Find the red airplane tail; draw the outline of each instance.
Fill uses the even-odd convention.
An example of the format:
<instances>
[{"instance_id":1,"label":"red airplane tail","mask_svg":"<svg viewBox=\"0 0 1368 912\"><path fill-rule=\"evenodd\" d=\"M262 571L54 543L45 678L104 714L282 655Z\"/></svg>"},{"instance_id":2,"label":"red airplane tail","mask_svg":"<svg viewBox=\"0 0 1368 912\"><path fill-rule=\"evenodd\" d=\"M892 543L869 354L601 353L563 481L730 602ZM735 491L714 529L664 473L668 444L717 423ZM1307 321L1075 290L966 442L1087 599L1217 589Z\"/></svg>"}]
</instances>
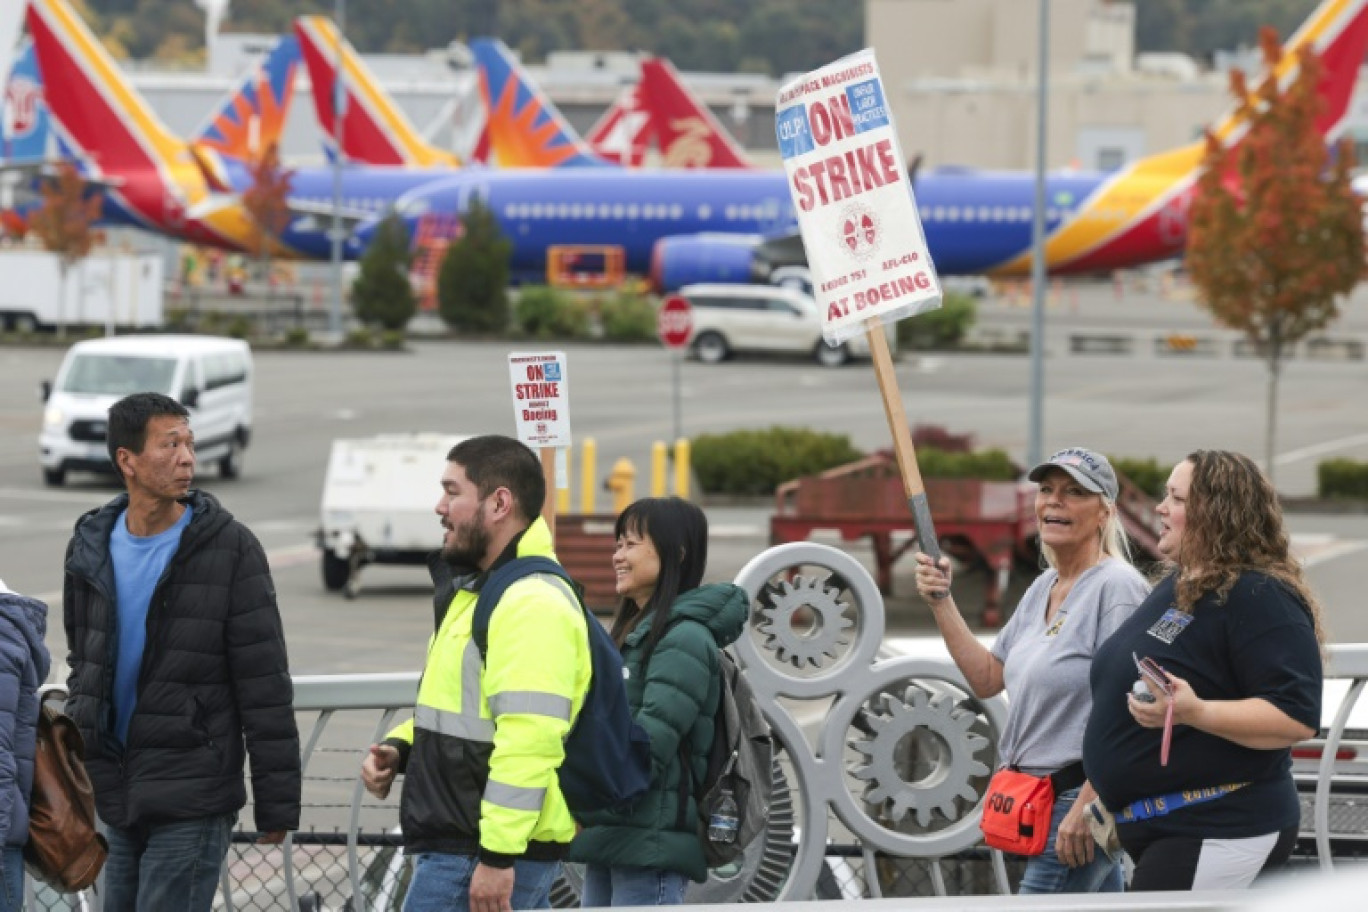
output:
<instances>
[{"instance_id":1,"label":"red airplane tail","mask_svg":"<svg viewBox=\"0 0 1368 912\"><path fill-rule=\"evenodd\" d=\"M652 117L641 101L639 86L629 86L622 92L585 137L591 148L606 160L628 167L638 167L642 165L652 137Z\"/></svg>"},{"instance_id":2,"label":"red airplane tail","mask_svg":"<svg viewBox=\"0 0 1368 912\"><path fill-rule=\"evenodd\" d=\"M666 166L672 167L719 168L752 168L744 152L708 108L685 87L673 65L665 59L646 59L641 66L641 94L643 105L650 111L658 145Z\"/></svg>"}]
</instances>

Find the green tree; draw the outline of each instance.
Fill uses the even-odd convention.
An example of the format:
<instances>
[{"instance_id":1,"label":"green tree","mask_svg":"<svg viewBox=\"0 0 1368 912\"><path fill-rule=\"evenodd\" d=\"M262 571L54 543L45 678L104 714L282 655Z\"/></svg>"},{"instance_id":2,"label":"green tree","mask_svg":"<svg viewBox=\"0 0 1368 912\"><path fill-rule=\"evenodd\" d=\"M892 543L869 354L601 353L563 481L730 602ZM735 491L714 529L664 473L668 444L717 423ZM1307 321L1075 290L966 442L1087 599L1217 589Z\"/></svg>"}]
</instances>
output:
<instances>
[{"instance_id":1,"label":"green tree","mask_svg":"<svg viewBox=\"0 0 1368 912\"><path fill-rule=\"evenodd\" d=\"M1284 91L1271 75L1251 94L1241 73L1233 71L1230 85L1250 128L1242 141L1230 149L1208 134L1208 151L1191 211L1187 264L1200 300L1220 324L1243 331L1264 358L1267 368L1265 470L1273 477L1278 387L1282 364L1292 346L1309 333L1322 328L1338 316L1340 299L1354 288L1364 273L1364 234L1359 201L1351 189L1352 146L1343 142L1333 163L1315 124L1323 105L1316 91L1323 68L1313 51L1302 52L1297 79ZM1275 33L1267 28L1260 35L1268 72L1273 73L1282 53Z\"/></svg>"},{"instance_id":2,"label":"green tree","mask_svg":"<svg viewBox=\"0 0 1368 912\"><path fill-rule=\"evenodd\" d=\"M358 275L352 286L352 303L357 316L365 324L377 324L388 330L402 330L417 311L417 302L408 274L410 262L409 239L403 221L396 215L391 215L382 222L360 261Z\"/></svg>"},{"instance_id":3,"label":"green tree","mask_svg":"<svg viewBox=\"0 0 1368 912\"><path fill-rule=\"evenodd\" d=\"M437 288L440 315L446 324L455 330L481 332L504 332L509 325L509 304L507 295L511 243L501 234L493 212L476 196L463 216L461 234L449 247L439 270Z\"/></svg>"}]
</instances>

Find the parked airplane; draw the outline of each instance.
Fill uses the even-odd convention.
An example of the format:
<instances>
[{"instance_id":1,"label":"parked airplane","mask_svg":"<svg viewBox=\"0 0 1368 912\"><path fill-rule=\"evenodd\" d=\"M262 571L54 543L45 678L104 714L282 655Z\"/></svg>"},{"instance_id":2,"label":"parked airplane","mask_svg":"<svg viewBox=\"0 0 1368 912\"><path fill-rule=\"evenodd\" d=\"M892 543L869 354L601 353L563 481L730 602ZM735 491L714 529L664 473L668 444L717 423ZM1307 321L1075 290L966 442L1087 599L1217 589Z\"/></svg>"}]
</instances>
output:
<instances>
[{"instance_id":1,"label":"parked airplane","mask_svg":"<svg viewBox=\"0 0 1368 912\"><path fill-rule=\"evenodd\" d=\"M642 61L640 90L642 106L650 113L652 130L666 167L693 168L748 168L752 167L741 147L717 120L709 109L684 84L678 73L668 59L648 58Z\"/></svg>"},{"instance_id":2,"label":"parked airplane","mask_svg":"<svg viewBox=\"0 0 1368 912\"><path fill-rule=\"evenodd\" d=\"M551 102L530 79L503 42L496 39L482 38L471 40L468 45L476 60L482 97L485 105L492 164L502 168L557 168L567 166L600 166L609 164L584 142Z\"/></svg>"},{"instance_id":3,"label":"parked airplane","mask_svg":"<svg viewBox=\"0 0 1368 912\"><path fill-rule=\"evenodd\" d=\"M600 157L609 162L627 167L640 167L643 163L652 138L651 115L642 104L639 95L639 85L632 85L625 88L588 132L585 137L586 142Z\"/></svg>"},{"instance_id":4,"label":"parked airplane","mask_svg":"<svg viewBox=\"0 0 1368 912\"><path fill-rule=\"evenodd\" d=\"M302 16L295 20L295 29L310 76L316 113L329 157L336 155L333 111L339 60L344 90L341 142L342 160L374 165L406 166L413 168L456 168L462 163L453 153L437 148L422 137L405 114L382 87L349 42L339 34L333 22L325 16Z\"/></svg>"},{"instance_id":5,"label":"parked airplane","mask_svg":"<svg viewBox=\"0 0 1368 912\"><path fill-rule=\"evenodd\" d=\"M103 186L105 220L129 224L194 242L236 249L251 249L258 233L239 196L214 186L228 181L213 143L237 150L241 144L221 132L231 118L213 118L202 135L189 142L173 135L127 81L117 64L65 0L31 0L26 17L44 80L46 100L59 138L81 162L82 173ZM243 103L259 110L266 96L288 102L288 78L281 85L269 85ZM263 130L248 130L264 141L271 141ZM286 245L278 252L293 253Z\"/></svg>"},{"instance_id":6,"label":"parked airplane","mask_svg":"<svg viewBox=\"0 0 1368 912\"><path fill-rule=\"evenodd\" d=\"M0 150L1 167L37 166L47 162L55 152L50 147L49 115L43 99L43 87L32 42L24 40L13 60L5 89L0 125L3 131L3 146Z\"/></svg>"},{"instance_id":7,"label":"parked airplane","mask_svg":"<svg viewBox=\"0 0 1368 912\"><path fill-rule=\"evenodd\" d=\"M456 175L413 191L398 202L398 211L410 222L431 214L460 215L476 196L491 208L513 246L512 269L526 281L544 272L549 248L559 245L598 245L621 248L628 272L650 273L659 288L700 281L747 281L786 261L767 241L794 237L796 228L786 175L775 171L676 171L665 173L602 169L579 172L488 172ZM1047 179L1046 254L1048 267L1053 274L1100 272L1174 257L1182 251L1187 233L1187 215L1203 154L1202 141L1149 157L1112 173L1057 173ZM1035 188L1033 174L942 170L920 175L915 185L928 245L939 272L946 274L1024 275L1029 271ZM1277 75L1285 83L1296 76L1298 47L1311 46L1322 56L1326 71L1319 90L1327 105L1317 128L1332 136L1343 120L1368 40L1368 0L1325 0L1291 39ZM874 168L861 168L859 176L813 180L814 191L842 198L892 178ZM1238 143L1248 125L1232 113L1214 129L1226 143ZM360 227L356 243L363 244L375 227Z\"/></svg>"},{"instance_id":8,"label":"parked airplane","mask_svg":"<svg viewBox=\"0 0 1368 912\"><path fill-rule=\"evenodd\" d=\"M276 140L291 98L291 84L299 61L296 41L287 37L262 64L262 76L249 75L195 138L187 142L170 134L66 0L31 0L28 17L41 69L48 81L47 97L57 134L77 156L88 180L106 185L103 218L194 242L236 250L253 250L260 234L241 199L252 178L242 157ZM350 225L384 212L399 195L450 172L448 168L424 171L400 167L342 168L342 206L334 206L332 168L297 169L291 173L290 208L296 216L272 246L275 256L326 259L332 250L329 230L334 213Z\"/></svg>"}]
</instances>

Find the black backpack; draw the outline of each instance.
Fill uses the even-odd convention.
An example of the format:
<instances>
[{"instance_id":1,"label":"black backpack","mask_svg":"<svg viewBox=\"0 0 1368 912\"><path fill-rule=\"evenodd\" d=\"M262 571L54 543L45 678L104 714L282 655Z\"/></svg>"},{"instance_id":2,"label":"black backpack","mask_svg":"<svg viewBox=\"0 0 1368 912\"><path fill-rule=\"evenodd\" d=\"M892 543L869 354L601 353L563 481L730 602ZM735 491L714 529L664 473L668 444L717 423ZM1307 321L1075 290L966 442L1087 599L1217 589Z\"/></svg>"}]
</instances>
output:
<instances>
[{"instance_id":1,"label":"black backpack","mask_svg":"<svg viewBox=\"0 0 1368 912\"><path fill-rule=\"evenodd\" d=\"M588 631L593 674L578 717L565 740L565 758L558 772L561 791L572 814L625 807L648 790L651 783L650 736L634 721L625 691L621 654L603 626L585 609L577 588L561 565L543 556L519 557L493 570L480 590L472 623L472 636L483 660L487 654L490 617L509 586L531 574L552 575L564 583L567 598L572 598L584 614Z\"/></svg>"},{"instance_id":2,"label":"black backpack","mask_svg":"<svg viewBox=\"0 0 1368 912\"><path fill-rule=\"evenodd\" d=\"M682 766L678 804L678 829L688 829L688 793L692 787L697 797L697 818L695 823L709 868L717 868L740 860L746 848L767 828L773 784L773 736L742 670L727 650L718 649L721 693L714 721L714 736L704 777L698 781L693 780L687 742L681 742L679 754Z\"/></svg>"}]
</instances>

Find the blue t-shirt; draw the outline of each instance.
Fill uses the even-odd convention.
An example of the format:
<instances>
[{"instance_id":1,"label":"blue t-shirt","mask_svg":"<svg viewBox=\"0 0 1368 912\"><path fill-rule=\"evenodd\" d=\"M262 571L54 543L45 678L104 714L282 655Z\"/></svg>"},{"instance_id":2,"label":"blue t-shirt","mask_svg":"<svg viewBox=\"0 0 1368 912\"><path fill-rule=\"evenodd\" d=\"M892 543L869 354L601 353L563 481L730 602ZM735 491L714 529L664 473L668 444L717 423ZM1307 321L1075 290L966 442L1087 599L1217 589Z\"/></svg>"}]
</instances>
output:
<instances>
[{"instance_id":1,"label":"blue t-shirt","mask_svg":"<svg viewBox=\"0 0 1368 912\"><path fill-rule=\"evenodd\" d=\"M110 547L116 587L116 612L118 631L113 700L115 712L115 733L120 743L127 743L127 733L137 698L137 686L146 640L148 608L156 586L179 545L183 531L189 523L193 510L187 506L179 520L165 531L151 537L139 537L129 533L126 522L127 510L119 515L111 536Z\"/></svg>"}]
</instances>

